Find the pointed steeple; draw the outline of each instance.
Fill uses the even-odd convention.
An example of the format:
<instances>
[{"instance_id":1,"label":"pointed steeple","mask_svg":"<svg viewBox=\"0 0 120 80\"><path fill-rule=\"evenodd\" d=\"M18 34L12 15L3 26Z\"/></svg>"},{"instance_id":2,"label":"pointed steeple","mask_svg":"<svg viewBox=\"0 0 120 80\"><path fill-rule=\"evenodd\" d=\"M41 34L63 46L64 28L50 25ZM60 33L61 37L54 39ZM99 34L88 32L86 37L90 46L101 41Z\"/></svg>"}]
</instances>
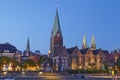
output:
<instances>
[{"instance_id":1,"label":"pointed steeple","mask_svg":"<svg viewBox=\"0 0 120 80\"><path fill-rule=\"evenodd\" d=\"M94 37L94 35L92 35L91 45L91 49L94 50L96 49L96 45Z\"/></svg>"},{"instance_id":2,"label":"pointed steeple","mask_svg":"<svg viewBox=\"0 0 120 80\"><path fill-rule=\"evenodd\" d=\"M53 26L52 33L52 37L55 37L58 32L59 32L62 37L62 35L60 25L58 13L58 9L56 7L56 13Z\"/></svg>"},{"instance_id":3,"label":"pointed steeple","mask_svg":"<svg viewBox=\"0 0 120 80\"><path fill-rule=\"evenodd\" d=\"M56 12L54 21L53 28L51 34L50 43L50 47L51 55L50 55L52 60L53 56L54 56L58 53L56 53L58 49L61 49L59 48L63 47L63 38L60 26L59 18L58 14L58 10L56 7Z\"/></svg>"},{"instance_id":4,"label":"pointed steeple","mask_svg":"<svg viewBox=\"0 0 120 80\"><path fill-rule=\"evenodd\" d=\"M84 35L82 47L83 49L86 48L87 48L86 37L85 35Z\"/></svg>"},{"instance_id":5,"label":"pointed steeple","mask_svg":"<svg viewBox=\"0 0 120 80\"><path fill-rule=\"evenodd\" d=\"M30 47L29 38L29 36L27 40L26 51L29 52L30 52Z\"/></svg>"}]
</instances>

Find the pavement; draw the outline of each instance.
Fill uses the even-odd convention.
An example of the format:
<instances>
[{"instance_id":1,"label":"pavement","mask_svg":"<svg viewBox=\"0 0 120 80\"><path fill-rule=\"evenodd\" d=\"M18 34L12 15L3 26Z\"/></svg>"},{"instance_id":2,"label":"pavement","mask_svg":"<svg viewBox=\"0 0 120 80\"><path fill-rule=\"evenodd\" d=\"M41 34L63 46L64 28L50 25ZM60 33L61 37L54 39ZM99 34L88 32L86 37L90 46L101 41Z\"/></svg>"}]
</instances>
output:
<instances>
[{"instance_id":1,"label":"pavement","mask_svg":"<svg viewBox=\"0 0 120 80\"><path fill-rule=\"evenodd\" d=\"M6 73L8 72L4 73L1 73L0 76L1 79L0 80L7 80L4 78L10 77L11 79L12 80L120 80L120 76L114 75L116 76L104 75L97 75L99 76L95 75L96 76L92 75L82 75L86 77L84 78L83 76L83 78L75 76L67 75L66 73L62 73L52 72L53 73L49 72L32 72L28 71L26 72L10 72Z\"/></svg>"}]
</instances>

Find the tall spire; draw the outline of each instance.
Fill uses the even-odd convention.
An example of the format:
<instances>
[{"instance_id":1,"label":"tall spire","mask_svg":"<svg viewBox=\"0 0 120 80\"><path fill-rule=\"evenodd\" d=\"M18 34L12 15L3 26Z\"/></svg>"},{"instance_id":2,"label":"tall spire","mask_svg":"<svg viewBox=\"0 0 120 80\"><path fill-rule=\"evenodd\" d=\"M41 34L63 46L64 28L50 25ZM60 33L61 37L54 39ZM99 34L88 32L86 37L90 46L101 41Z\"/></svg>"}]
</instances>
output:
<instances>
[{"instance_id":1,"label":"tall spire","mask_svg":"<svg viewBox=\"0 0 120 80\"><path fill-rule=\"evenodd\" d=\"M52 37L55 37L58 31L61 35L62 36L60 25L58 13L58 8L56 6L56 13L53 26L52 33Z\"/></svg>"},{"instance_id":2,"label":"tall spire","mask_svg":"<svg viewBox=\"0 0 120 80\"><path fill-rule=\"evenodd\" d=\"M26 51L29 52L30 52L30 47L29 38L29 36L27 40Z\"/></svg>"},{"instance_id":3,"label":"tall spire","mask_svg":"<svg viewBox=\"0 0 120 80\"><path fill-rule=\"evenodd\" d=\"M83 49L86 48L87 48L86 37L85 35L84 35L82 47Z\"/></svg>"},{"instance_id":4,"label":"tall spire","mask_svg":"<svg viewBox=\"0 0 120 80\"><path fill-rule=\"evenodd\" d=\"M58 10L56 6L56 12L54 21L53 28L51 33L50 44L50 48L51 56L50 54L52 60L53 59L53 55L54 57L57 53L56 52L59 48L63 47L63 38L60 26L59 18L58 14Z\"/></svg>"},{"instance_id":5,"label":"tall spire","mask_svg":"<svg viewBox=\"0 0 120 80\"><path fill-rule=\"evenodd\" d=\"M95 50L96 49L96 45L94 37L94 35L92 35L91 47L92 50Z\"/></svg>"}]
</instances>

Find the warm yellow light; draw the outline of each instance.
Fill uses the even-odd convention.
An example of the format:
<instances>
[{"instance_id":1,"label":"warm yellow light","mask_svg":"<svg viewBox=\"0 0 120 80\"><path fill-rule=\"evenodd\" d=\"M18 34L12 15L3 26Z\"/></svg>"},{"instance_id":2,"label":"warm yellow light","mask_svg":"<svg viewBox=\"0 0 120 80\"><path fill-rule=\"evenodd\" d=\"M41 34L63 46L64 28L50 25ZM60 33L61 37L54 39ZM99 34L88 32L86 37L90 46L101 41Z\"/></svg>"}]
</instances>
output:
<instances>
[{"instance_id":1,"label":"warm yellow light","mask_svg":"<svg viewBox=\"0 0 120 80\"><path fill-rule=\"evenodd\" d=\"M114 69L112 72L112 76L114 76Z\"/></svg>"},{"instance_id":2,"label":"warm yellow light","mask_svg":"<svg viewBox=\"0 0 120 80\"><path fill-rule=\"evenodd\" d=\"M79 66L79 69L82 69L82 66Z\"/></svg>"},{"instance_id":3,"label":"warm yellow light","mask_svg":"<svg viewBox=\"0 0 120 80\"><path fill-rule=\"evenodd\" d=\"M48 50L48 54L52 53L50 52L52 51Z\"/></svg>"},{"instance_id":4,"label":"warm yellow light","mask_svg":"<svg viewBox=\"0 0 120 80\"><path fill-rule=\"evenodd\" d=\"M6 75L7 73L7 71L4 71L3 74Z\"/></svg>"},{"instance_id":5,"label":"warm yellow light","mask_svg":"<svg viewBox=\"0 0 120 80\"><path fill-rule=\"evenodd\" d=\"M43 74L44 73L40 71L39 74Z\"/></svg>"},{"instance_id":6,"label":"warm yellow light","mask_svg":"<svg viewBox=\"0 0 120 80\"><path fill-rule=\"evenodd\" d=\"M10 63L8 67L8 70L11 71L13 70L12 65L12 63Z\"/></svg>"},{"instance_id":7,"label":"warm yellow light","mask_svg":"<svg viewBox=\"0 0 120 80\"><path fill-rule=\"evenodd\" d=\"M92 66L88 66L89 70L91 67Z\"/></svg>"}]
</instances>

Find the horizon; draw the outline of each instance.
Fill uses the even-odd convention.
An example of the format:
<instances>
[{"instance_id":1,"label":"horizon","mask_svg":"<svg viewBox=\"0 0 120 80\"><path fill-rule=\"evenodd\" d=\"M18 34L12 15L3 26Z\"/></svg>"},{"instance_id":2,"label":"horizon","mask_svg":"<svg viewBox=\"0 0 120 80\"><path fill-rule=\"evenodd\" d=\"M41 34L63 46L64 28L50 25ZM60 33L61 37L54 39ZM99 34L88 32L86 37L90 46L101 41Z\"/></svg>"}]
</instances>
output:
<instances>
[{"instance_id":1,"label":"horizon","mask_svg":"<svg viewBox=\"0 0 120 80\"><path fill-rule=\"evenodd\" d=\"M120 36L119 38L120 30L119 32L120 26L120 1L118 0L114 1L110 0L103 1L105 0L95 1L97 0L88 1L90 0L84 1L80 0L72 1L66 1L60 0L56 1L52 0L51 1L47 0L46 1L40 0L42 1L37 0L35 1L31 0L27 1L23 0L19 1L11 0L12 1L6 0L8 1L0 1L0 8L1 12L0 15L0 37L1 35L0 43L4 43L8 42L13 45L19 50L23 51L26 49L27 39L29 35L30 45L31 52L32 51L38 50L43 54L47 54L48 51L50 47L50 39L54 21L56 9L56 3L58 6L58 12L63 38L63 43L66 47L67 48L73 47L77 45L80 49L82 48L82 44L84 35L86 36L87 44L88 47L90 47L92 36L93 34L95 39L97 49L101 48L104 50L108 50L109 52L114 50L120 48Z\"/></svg>"}]
</instances>

